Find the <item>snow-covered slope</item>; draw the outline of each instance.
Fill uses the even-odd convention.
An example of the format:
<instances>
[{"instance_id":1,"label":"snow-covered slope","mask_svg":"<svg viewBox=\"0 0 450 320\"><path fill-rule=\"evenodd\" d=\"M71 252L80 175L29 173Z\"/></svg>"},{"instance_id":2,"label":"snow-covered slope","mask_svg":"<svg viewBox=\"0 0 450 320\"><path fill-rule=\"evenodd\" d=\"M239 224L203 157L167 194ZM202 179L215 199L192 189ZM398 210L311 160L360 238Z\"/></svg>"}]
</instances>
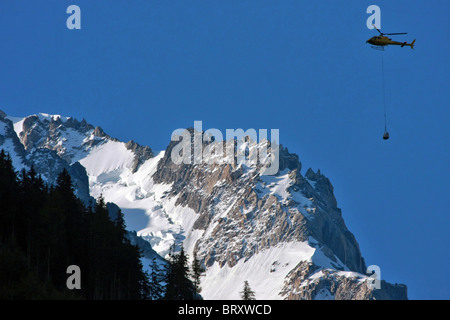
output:
<instances>
[{"instance_id":1,"label":"snow-covered slope","mask_svg":"<svg viewBox=\"0 0 450 320\"><path fill-rule=\"evenodd\" d=\"M241 259L232 267L225 265L222 267L216 262L207 270L207 274L203 283L204 289L202 294L209 299L240 299L240 293L238 289L242 289L242 285L244 281L248 281L257 298L262 299L275 300L280 299L279 293L282 289L284 280L289 271L300 261L311 261L316 249L308 245L308 242L286 242L263 250L253 255L247 260Z\"/></svg>"},{"instance_id":2,"label":"snow-covered slope","mask_svg":"<svg viewBox=\"0 0 450 320\"><path fill-rule=\"evenodd\" d=\"M18 140L14 134L14 128L8 120L0 116L0 148L9 154L12 160L15 167L17 171L27 168L24 157L24 152L23 148L18 141Z\"/></svg>"},{"instance_id":3,"label":"snow-covered slope","mask_svg":"<svg viewBox=\"0 0 450 320\"><path fill-rule=\"evenodd\" d=\"M177 142L171 142L165 151L154 153L147 147L140 146L133 142L124 143L105 134L102 129L68 117L40 114L23 118L9 117L10 131L14 131L28 155L44 149L55 153L69 165L81 164L87 174L91 197L103 196L107 202L113 202L122 209L127 227L148 242L160 256L167 256L171 245L182 246L192 259L194 250L207 270L201 282L202 296L206 299L239 299L243 284L247 280L259 299L339 299L406 298L406 287L384 284L385 288L375 290L367 284L369 280L357 241L345 225L336 201L330 181L319 172L308 171L301 175L301 164L297 156L280 146L280 171L274 176L261 175L261 165L219 164L204 158L204 163L195 165L173 164L170 154ZM221 141L202 146L206 148L222 148ZM4 139L0 144L13 151L13 146ZM0 122L0 133L8 130ZM18 154L17 164L22 157Z\"/></svg>"}]
</instances>

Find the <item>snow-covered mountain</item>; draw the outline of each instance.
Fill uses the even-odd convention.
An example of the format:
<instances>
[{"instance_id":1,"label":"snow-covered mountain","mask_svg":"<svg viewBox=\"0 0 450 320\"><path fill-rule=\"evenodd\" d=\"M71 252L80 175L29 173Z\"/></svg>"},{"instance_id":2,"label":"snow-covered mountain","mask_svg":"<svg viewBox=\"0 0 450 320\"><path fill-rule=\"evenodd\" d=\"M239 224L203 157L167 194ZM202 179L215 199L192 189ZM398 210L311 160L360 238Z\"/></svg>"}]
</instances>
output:
<instances>
[{"instance_id":1,"label":"snow-covered mountain","mask_svg":"<svg viewBox=\"0 0 450 320\"><path fill-rule=\"evenodd\" d=\"M381 282L381 290L373 286L356 240L345 224L333 193L333 186L325 176L310 169L302 176L299 158L281 146L279 152L280 164L278 174L271 176L261 174L261 165L250 166L234 164L220 164L205 161L201 164L175 164L169 155L178 142L171 142L165 151L155 152L132 141L125 143L110 137L101 128L71 118L45 114L39 114L21 118L10 117L0 112L0 147L11 153L16 169L35 165L50 183L62 166L72 170L79 195L98 197L101 193L106 201L114 203L122 209L127 227L149 243L160 256L166 256L172 244L182 245L191 258L195 252L207 270L201 284L203 299L237 299L246 279L259 299L407 299L406 286ZM204 149L224 147L222 141L202 145Z\"/></svg>"},{"instance_id":2,"label":"snow-covered mountain","mask_svg":"<svg viewBox=\"0 0 450 320\"><path fill-rule=\"evenodd\" d=\"M7 117L5 113L0 110L0 148L8 152L12 159L16 170L29 169L33 167L36 172L40 174L46 182L53 184L56 180L59 173L65 168L71 175L76 189L76 193L79 198L88 203L91 198L89 194L89 181L84 167L79 162L68 162L58 154L57 150L47 146L43 143L49 138L44 133L43 129L33 122L39 119L38 123L46 122L51 126L55 126L55 121L48 121L43 115L24 118ZM30 124L33 129L30 129ZM41 144L36 143L40 141Z\"/></svg>"}]
</instances>

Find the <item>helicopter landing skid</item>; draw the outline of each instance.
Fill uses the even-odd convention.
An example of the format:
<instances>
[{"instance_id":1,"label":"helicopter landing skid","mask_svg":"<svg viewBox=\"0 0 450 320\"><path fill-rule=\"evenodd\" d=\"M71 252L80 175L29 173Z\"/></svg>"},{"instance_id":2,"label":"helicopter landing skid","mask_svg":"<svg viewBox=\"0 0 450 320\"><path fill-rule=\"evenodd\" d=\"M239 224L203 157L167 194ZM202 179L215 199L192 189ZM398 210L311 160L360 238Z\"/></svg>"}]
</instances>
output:
<instances>
[{"instance_id":1,"label":"helicopter landing skid","mask_svg":"<svg viewBox=\"0 0 450 320\"><path fill-rule=\"evenodd\" d=\"M371 46L371 48L376 50L383 51L384 51L385 47L383 46Z\"/></svg>"}]
</instances>

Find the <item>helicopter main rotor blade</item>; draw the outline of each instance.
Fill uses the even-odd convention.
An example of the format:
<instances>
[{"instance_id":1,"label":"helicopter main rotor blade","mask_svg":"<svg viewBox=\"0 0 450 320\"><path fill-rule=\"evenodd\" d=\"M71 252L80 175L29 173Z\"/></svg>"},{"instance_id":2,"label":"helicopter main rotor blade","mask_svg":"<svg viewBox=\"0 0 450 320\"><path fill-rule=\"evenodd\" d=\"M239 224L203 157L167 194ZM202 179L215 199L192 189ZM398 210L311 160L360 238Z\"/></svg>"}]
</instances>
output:
<instances>
[{"instance_id":1,"label":"helicopter main rotor blade","mask_svg":"<svg viewBox=\"0 0 450 320\"><path fill-rule=\"evenodd\" d=\"M401 35L406 34L408 33L385 33L385 35Z\"/></svg>"}]
</instances>

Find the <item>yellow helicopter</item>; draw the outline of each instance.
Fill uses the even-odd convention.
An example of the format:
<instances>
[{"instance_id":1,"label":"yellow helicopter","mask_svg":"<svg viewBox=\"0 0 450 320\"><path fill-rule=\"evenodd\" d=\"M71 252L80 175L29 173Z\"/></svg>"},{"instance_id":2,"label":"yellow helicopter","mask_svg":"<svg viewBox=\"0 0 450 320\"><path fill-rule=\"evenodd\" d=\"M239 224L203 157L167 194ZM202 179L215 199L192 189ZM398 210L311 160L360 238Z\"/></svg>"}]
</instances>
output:
<instances>
[{"instance_id":1,"label":"yellow helicopter","mask_svg":"<svg viewBox=\"0 0 450 320\"><path fill-rule=\"evenodd\" d=\"M414 48L414 44L416 40L415 38L412 42L413 43L401 42L393 41L393 40L385 36L386 35L399 35L408 34L406 33L382 33L374 24L374 28L381 34L379 36L375 36L366 41L366 43L368 43L377 47L378 48L383 48L388 45L400 45L401 47L408 46L412 49Z\"/></svg>"}]
</instances>

